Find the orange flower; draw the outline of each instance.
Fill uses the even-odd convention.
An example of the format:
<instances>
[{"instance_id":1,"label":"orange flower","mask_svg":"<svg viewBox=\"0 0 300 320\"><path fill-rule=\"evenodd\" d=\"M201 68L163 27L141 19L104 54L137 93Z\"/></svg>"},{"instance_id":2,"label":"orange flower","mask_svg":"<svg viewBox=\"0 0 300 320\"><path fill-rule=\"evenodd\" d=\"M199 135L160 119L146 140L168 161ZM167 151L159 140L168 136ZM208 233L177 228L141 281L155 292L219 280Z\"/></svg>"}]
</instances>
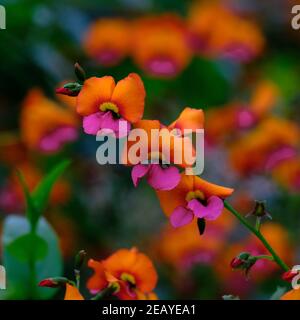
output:
<instances>
[{"instance_id":1,"label":"orange flower","mask_svg":"<svg viewBox=\"0 0 300 320\"><path fill-rule=\"evenodd\" d=\"M112 255L106 259L98 262L92 259L89 260L88 264L94 271L94 275L88 280L87 287L93 294L102 290L113 284L119 288L114 294L120 299L128 300L145 298L155 298L151 291L155 288L157 281L157 273L150 259L145 255L139 252L135 247L131 249L121 249L117 251Z\"/></svg>"},{"instance_id":2,"label":"orange flower","mask_svg":"<svg viewBox=\"0 0 300 320\"><path fill-rule=\"evenodd\" d=\"M118 64L130 51L131 43L130 39L132 32L131 28L130 23L123 19L111 18L104 19L100 19L94 22L89 28L84 38L83 46L86 52L89 56L93 58L97 61L102 65L106 66L110 66Z\"/></svg>"},{"instance_id":3,"label":"orange flower","mask_svg":"<svg viewBox=\"0 0 300 320\"><path fill-rule=\"evenodd\" d=\"M66 143L74 141L77 137L77 119L74 113L68 109L64 109L54 102L50 100L38 89L31 89L24 100L21 116L21 134L23 142L28 148L48 153L52 153L60 150L63 146Z\"/></svg>"},{"instance_id":4,"label":"orange flower","mask_svg":"<svg viewBox=\"0 0 300 320\"><path fill-rule=\"evenodd\" d=\"M143 115L144 109L145 91L143 83L140 77L136 73L132 73L116 84L113 77L109 76L105 76L100 78L94 77L90 78L85 81L82 89L77 98L77 112L84 117L83 122L83 126L86 133L91 134L97 134L99 130L104 130L108 129L114 131L118 137L120 137L127 134L130 128L130 124L135 123L141 119ZM124 132L119 132L120 121L127 121Z\"/></svg>"},{"instance_id":5,"label":"orange flower","mask_svg":"<svg viewBox=\"0 0 300 320\"><path fill-rule=\"evenodd\" d=\"M178 168L168 165L177 165L183 167L191 167L194 163L196 159L196 152L192 142L191 137L186 135L187 133L190 135L198 129L202 129L204 124L204 116L202 110L189 108L185 108L177 120L167 127L163 125L157 120L141 120L135 124L135 130L131 131L128 137L129 142L127 148L124 152L123 159L125 163L134 165L132 172L132 179L135 186L137 186L141 178L146 177L149 184L156 190L171 190L179 183L180 177ZM137 129L143 130L144 135L139 138L139 145L144 146L143 155L141 149L136 152L132 152L132 148L135 144L137 139L136 134ZM144 161L150 161L149 163L144 163ZM189 132L185 132L188 128Z\"/></svg>"},{"instance_id":6,"label":"orange flower","mask_svg":"<svg viewBox=\"0 0 300 320\"><path fill-rule=\"evenodd\" d=\"M225 57L243 62L248 62L260 54L264 47L264 38L259 28L254 22L238 16L223 5L216 2L196 2L191 8L188 20L188 24L191 35L191 44L196 52L214 57Z\"/></svg>"},{"instance_id":7,"label":"orange flower","mask_svg":"<svg viewBox=\"0 0 300 320\"><path fill-rule=\"evenodd\" d=\"M67 283L66 286L66 290L64 300L84 300L83 296L80 293L78 289L74 286Z\"/></svg>"},{"instance_id":8,"label":"orange flower","mask_svg":"<svg viewBox=\"0 0 300 320\"><path fill-rule=\"evenodd\" d=\"M280 300L300 300L300 290L298 289L294 289L292 290L291 290L286 293L282 296L281 296Z\"/></svg>"},{"instance_id":9,"label":"orange flower","mask_svg":"<svg viewBox=\"0 0 300 320\"><path fill-rule=\"evenodd\" d=\"M295 156L295 148L299 145L299 141L300 134L299 129L296 124L287 120L272 117L261 122L257 128L250 132L233 144L230 150L230 160L235 170L244 175L249 174L253 172L265 170L271 170L282 161Z\"/></svg>"},{"instance_id":10,"label":"orange flower","mask_svg":"<svg viewBox=\"0 0 300 320\"><path fill-rule=\"evenodd\" d=\"M134 25L133 38L133 45L132 56L136 63L151 76L162 77L173 77L179 74L189 63L191 59L191 52L187 44L186 29L184 23L179 16L175 15L167 14L165 15L148 17L137 20Z\"/></svg>"},{"instance_id":11,"label":"orange flower","mask_svg":"<svg viewBox=\"0 0 300 320\"><path fill-rule=\"evenodd\" d=\"M274 180L286 188L287 188L292 191L300 192L300 158L299 156L295 156L284 160L279 163L273 168L271 173Z\"/></svg>"},{"instance_id":12,"label":"orange flower","mask_svg":"<svg viewBox=\"0 0 300 320\"><path fill-rule=\"evenodd\" d=\"M196 221L181 228L176 229L169 226L169 225L164 228L158 238L156 239L154 249L160 260L174 267L179 273L186 272L188 268L192 267L196 264L211 264L216 258L224 246L224 240L229 233L233 229L234 221L231 215L225 214L218 219L209 224L203 237L199 241L199 232L197 226Z\"/></svg>"},{"instance_id":13,"label":"orange flower","mask_svg":"<svg viewBox=\"0 0 300 320\"><path fill-rule=\"evenodd\" d=\"M179 227L190 223L194 217L210 220L215 220L222 212L224 207L222 199L223 199L229 196L233 193L233 189L220 186L210 183L196 176L181 174L181 179L177 187L170 191L156 191L163 211L170 219L171 224L175 227Z\"/></svg>"},{"instance_id":14,"label":"orange flower","mask_svg":"<svg viewBox=\"0 0 300 320\"><path fill-rule=\"evenodd\" d=\"M209 142L216 143L222 140L232 142L232 136L238 136L244 133L245 129L251 129L261 121L267 117L272 109L276 106L279 94L279 89L273 82L266 80L261 80L256 85L248 102L247 101L237 100L220 108L211 109L206 113L207 119L206 134L208 138Z\"/></svg>"}]
</instances>

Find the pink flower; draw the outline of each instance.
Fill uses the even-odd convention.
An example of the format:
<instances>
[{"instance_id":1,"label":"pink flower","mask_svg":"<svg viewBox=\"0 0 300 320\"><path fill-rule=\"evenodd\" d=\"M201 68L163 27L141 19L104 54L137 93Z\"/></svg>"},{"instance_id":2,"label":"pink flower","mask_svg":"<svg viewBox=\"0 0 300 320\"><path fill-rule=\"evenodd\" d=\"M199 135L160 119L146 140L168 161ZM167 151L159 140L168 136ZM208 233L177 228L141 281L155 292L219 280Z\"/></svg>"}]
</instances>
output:
<instances>
[{"instance_id":1,"label":"pink flower","mask_svg":"<svg viewBox=\"0 0 300 320\"><path fill-rule=\"evenodd\" d=\"M215 220L219 217L223 210L224 206L222 199L216 196L212 196L207 199L205 204L200 201L200 200L195 198L189 201L186 206L178 206L172 213L170 217L170 221L173 227L180 227L190 223L194 217L199 218L203 218L207 220Z\"/></svg>"},{"instance_id":2,"label":"pink flower","mask_svg":"<svg viewBox=\"0 0 300 320\"><path fill-rule=\"evenodd\" d=\"M134 166L131 173L133 182L136 188L141 178L146 177L148 184L156 190L171 190L177 186L181 178L178 168L174 167L175 166L169 167L163 167L159 164L150 164L146 165L140 164Z\"/></svg>"}]
</instances>

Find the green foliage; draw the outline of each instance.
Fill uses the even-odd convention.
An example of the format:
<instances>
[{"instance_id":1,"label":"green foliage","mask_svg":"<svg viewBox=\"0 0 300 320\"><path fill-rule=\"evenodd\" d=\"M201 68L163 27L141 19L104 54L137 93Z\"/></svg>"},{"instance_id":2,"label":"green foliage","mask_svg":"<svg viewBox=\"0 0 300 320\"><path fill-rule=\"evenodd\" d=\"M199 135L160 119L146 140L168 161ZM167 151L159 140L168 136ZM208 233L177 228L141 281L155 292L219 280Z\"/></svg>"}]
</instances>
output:
<instances>
[{"instance_id":1,"label":"green foliage","mask_svg":"<svg viewBox=\"0 0 300 320\"><path fill-rule=\"evenodd\" d=\"M40 288L37 286L39 281L55 274L58 276L62 274L62 260L59 248L58 240L54 232L45 219L41 217L46 207L50 193L55 183L60 176L69 164L69 161L62 161L48 173L31 194L21 172L17 173L25 196L27 217L11 216L5 219L3 230L3 261L7 271L8 290L3 294L6 299L50 298L55 292L46 288Z\"/></svg>"},{"instance_id":2,"label":"green foliage","mask_svg":"<svg viewBox=\"0 0 300 320\"><path fill-rule=\"evenodd\" d=\"M0 299L47 299L54 295L56 291L53 289L38 287L38 282L46 278L50 277L54 274L58 276L62 274L62 259L59 248L57 236L51 227L44 218L41 218L37 226L36 237L42 244L36 246L38 253L33 256L38 259L35 263L35 271L34 283L31 283L32 280L31 275L32 271L28 262L29 257L25 257L25 253L21 255L20 251L21 247L25 248L27 244L20 244L24 239L28 243L30 232L30 225L26 218L15 215L11 215L5 219L3 230L2 242L3 246L3 263L6 267L7 279L7 290L0 292ZM46 247L46 252L44 251Z\"/></svg>"}]
</instances>

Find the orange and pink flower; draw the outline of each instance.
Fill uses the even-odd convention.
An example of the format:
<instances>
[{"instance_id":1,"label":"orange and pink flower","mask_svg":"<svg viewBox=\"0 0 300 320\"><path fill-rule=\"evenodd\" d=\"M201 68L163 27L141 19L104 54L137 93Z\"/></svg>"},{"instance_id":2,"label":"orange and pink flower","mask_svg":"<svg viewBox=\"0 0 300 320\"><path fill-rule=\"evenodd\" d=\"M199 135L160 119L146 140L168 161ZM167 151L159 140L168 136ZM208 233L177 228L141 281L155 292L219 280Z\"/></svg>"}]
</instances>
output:
<instances>
[{"instance_id":1,"label":"orange and pink flower","mask_svg":"<svg viewBox=\"0 0 300 320\"><path fill-rule=\"evenodd\" d=\"M175 188L170 191L156 191L163 211L168 216L173 227L180 227L192 222L194 218L202 218L208 220L214 220L218 218L224 209L223 199L229 196L233 193L233 189L228 188L216 185L206 181L197 176L188 175L182 174L180 182Z\"/></svg>"},{"instance_id":2,"label":"orange and pink flower","mask_svg":"<svg viewBox=\"0 0 300 320\"><path fill-rule=\"evenodd\" d=\"M113 77L109 76L100 77L93 77L86 80L77 98L77 111L83 118L83 126L85 133L95 135L100 131L104 132L110 131L114 132L117 137L122 137L127 135L130 130L131 125L142 119L144 111L145 91L143 83L140 77L136 73L131 73L125 78L116 83ZM119 132L120 124L121 120L126 124L123 132Z\"/></svg>"},{"instance_id":3,"label":"orange and pink flower","mask_svg":"<svg viewBox=\"0 0 300 320\"><path fill-rule=\"evenodd\" d=\"M64 108L55 102L49 99L38 89L31 89L27 95L23 103L21 114L21 136L24 143L29 149L47 153L54 153L61 150L66 143L74 142L78 136L77 128L78 124L78 120L75 113L68 109Z\"/></svg>"},{"instance_id":4,"label":"orange and pink flower","mask_svg":"<svg viewBox=\"0 0 300 320\"><path fill-rule=\"evenodd\" d=\"M83 43L83 47L88 55L104 66L112 66L118 64L122 59L128 55L131 49L131 39L132 31L130 22L119 18L102 18L92 23L85 35Z\"/></svg>"},{"instance_id":5,"label":"orange and pink flower","mask_svg":"<svg viewBox=\"0 0 300 320\"><path fill-rule=\"evenodd\" d=\"M155 299L156 295L152 292L156 286L158 277L153 264L149 258L144 254L139 252L135 247L131 249L121 249L117 251L109 257L101 261L97 261L90 259L88 263L89 267L93 269L94 273L88 281L87 286L91 293L96 294L111 285L115 285L117 289L114 294L114 295L123 300L148 299Z\"/></svg>"},{"instance_id":6,"label":"orange and pink flower","mask_svg":"<svg viewBox=\"0 0 300 320\"><path fill-rule=\"evenodd\" d=\"M139 19L134 22L132 52L133 59L137 64L142 69L150 75L156 77L168 78L177 76L189 63L191 60L191 51L189 48L187 41L187 32L185 24L181 18L174 14L166 14L159 16L151 16Z\"/></svg>"}]
</instances>

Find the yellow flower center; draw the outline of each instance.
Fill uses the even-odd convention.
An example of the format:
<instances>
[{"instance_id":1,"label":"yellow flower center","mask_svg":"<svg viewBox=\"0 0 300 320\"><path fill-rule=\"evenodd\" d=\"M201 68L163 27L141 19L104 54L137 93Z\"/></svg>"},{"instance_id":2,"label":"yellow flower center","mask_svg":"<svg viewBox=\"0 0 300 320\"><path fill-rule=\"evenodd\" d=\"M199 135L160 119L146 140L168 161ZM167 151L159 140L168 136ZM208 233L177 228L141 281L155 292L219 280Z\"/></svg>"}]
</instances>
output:
<instances>
[{"instance_id":1,"label":"yellow flower center","mask_svg":"<svg viewBox=\"0 0 300 320\"><path fill-rule=\"evenodd\" d=\"M116 114L118 114L119 110L119 109L116 104L115 104L111 102L106 102L102 103L99 107L100 111L104 112L108 111L112 111Z\"/></svg>"},{"instance_id":2,"label":"yellow flower center","mask_svg":"<svg viewBox=\"0 0 300 320\"><path fill-rule=\"evenodd\" d=\"M127 273L122 273L120 279L121 277L121 281L122 280L129 283L134 286L135 284L136 286L136 282L134 276L131 275Z\"/></svg>"},{"instance_id":3,"label":"yellow flower center","mask_svg":"<svg viewBox=\"0 0 300 320\"><path fill-rule=\"evenodd\" d=\"M194 199L196 199L205 200L205 196L203 192L199 190L195 190L197 191L191 191L187 193L186 197L186 201L188 202Z\"/></svg>"}]
</instances>

